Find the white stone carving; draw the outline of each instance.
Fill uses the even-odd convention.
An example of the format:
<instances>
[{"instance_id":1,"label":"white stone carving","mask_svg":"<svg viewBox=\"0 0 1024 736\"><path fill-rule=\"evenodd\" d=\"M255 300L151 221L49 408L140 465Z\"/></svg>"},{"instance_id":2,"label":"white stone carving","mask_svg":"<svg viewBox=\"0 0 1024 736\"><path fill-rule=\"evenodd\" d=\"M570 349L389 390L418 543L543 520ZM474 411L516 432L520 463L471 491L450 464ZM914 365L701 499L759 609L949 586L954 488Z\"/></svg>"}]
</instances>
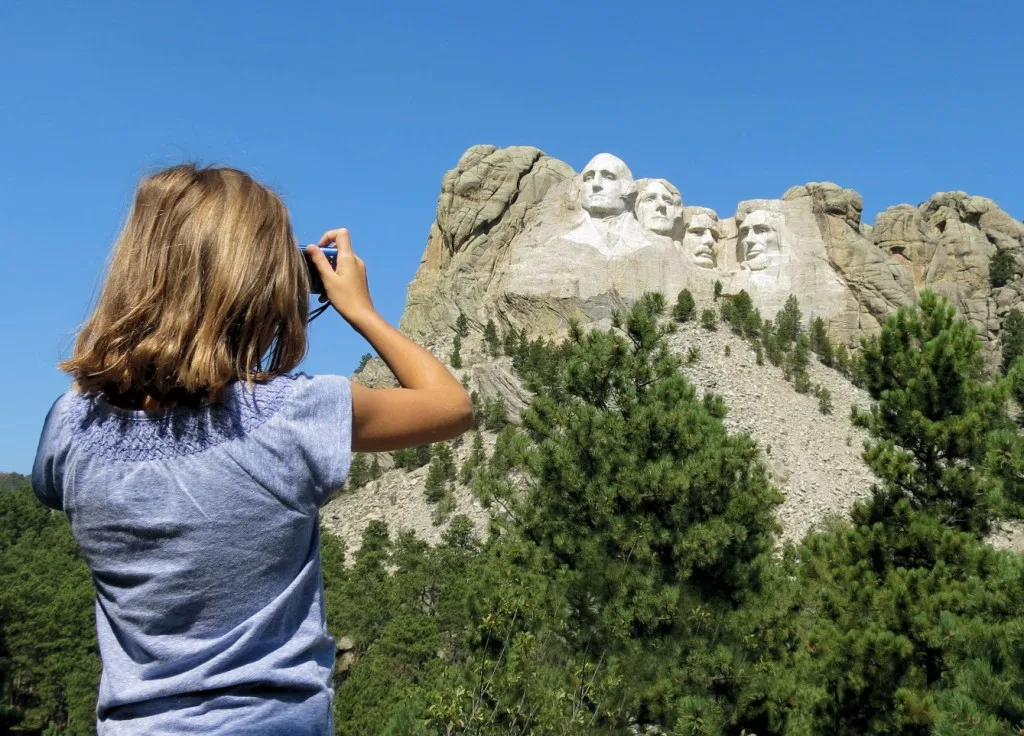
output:
<instances>
[{"instance_id":1,"label":"white stone carving","mask_svg":"<svg viewBox=\"0 0 1024 736\"><path fill-rule=\"evenodd\" d=\"M761 271L771 268L777 270L790 255L782 253L781 236L783 221L780 214L761 209L750 212L739 224L737 236L737 260L741 269L748 269L752 271Z\"/></svg>"},{"instance_id":2,"label":"white stone carving","mask_svg":"<svg viewBox=\"0 0 1024 736\"><path fill-rule=\"evenodd\" d=\"M580 205L592 217L601 219L620 215L627 210L630 196L634 193L634 182L632 174L625 162L610 153L599 153L584 168L580 176Z\"/></svg>"},{"instance_id":3,"label":"white stone carving","mask_svg":"<svg viewBox=\"0 0 1024 736\"><path fill-rule=\"evenodd\" d=\"M717 264L717 246L721 233L721 226L717 213L708 208L699 208L693 210L687 223L685 233L682 240L682 246L685 254L698 267L708 269L715 268Z\"/></svg>"},{"instance_id":4,"label":"white stone carving","mask_svg":"<svg viewBox=\"0 0 1024 736\"><path fill-rule=\"evenodd\" d=\"M681 195L678 189L665 179L641 179L636 184L636 200L634 211L639 224L645 229L663 236L672 237L676 234L679 222L683 213L683 204Z\"/></svg>"}]
</instances>

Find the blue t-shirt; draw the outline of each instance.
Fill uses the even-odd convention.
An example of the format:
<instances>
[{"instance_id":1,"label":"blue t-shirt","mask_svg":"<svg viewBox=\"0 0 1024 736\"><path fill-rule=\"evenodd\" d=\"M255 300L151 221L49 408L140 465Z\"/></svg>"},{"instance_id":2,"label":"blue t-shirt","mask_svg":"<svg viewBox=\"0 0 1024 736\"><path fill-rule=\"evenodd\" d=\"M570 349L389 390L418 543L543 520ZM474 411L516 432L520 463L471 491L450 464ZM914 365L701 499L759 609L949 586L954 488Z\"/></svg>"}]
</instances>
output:
<instances>
[{"instance_id":1,"label":"blue t-shirt","mask_svg":"<svg viewBox=\"0 0 1024 736\"><path fill-rule=\"evenodd\" d=\"M125 410L109 405L101 396L69 392L56 401L47 416L33 469L33 489L43 504L65 511L96 587L96 619L102 667L96 723L100 734L332 734L334 642L326 630L320 558L319 507L343 484L351 462L351 386L345 377L298 374L251 386L235 382L215 407L149 412Z\"/></svg>"}]
</instances>

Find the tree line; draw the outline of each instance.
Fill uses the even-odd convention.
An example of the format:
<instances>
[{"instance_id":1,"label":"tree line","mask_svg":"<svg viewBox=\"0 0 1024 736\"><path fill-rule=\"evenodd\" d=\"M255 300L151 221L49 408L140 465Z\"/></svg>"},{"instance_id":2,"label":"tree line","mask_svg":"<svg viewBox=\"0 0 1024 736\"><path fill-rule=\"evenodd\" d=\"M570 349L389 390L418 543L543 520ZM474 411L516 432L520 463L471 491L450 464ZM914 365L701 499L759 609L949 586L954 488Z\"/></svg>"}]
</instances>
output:
<instances>
[{"instance_id":1,"label":"tree line","mask_svg":"<svg viewBox=\"0 0 1024 736\"><path fill-rule=\"evenodd\" d=\"M1024 395L1024 362L1014 361L1003 374L986 371L977 334L944 300L926 292L914 308L902 308L847 362L873 402L853 416L871 434L862 455L878 479L868 498L795 543L779 546L775 511L783 499L770 481L759 446L747 435L726 432L722 397L696 392L667 343L679 313L659 294L646 294L608 329L585 331L575 324L562 342L508 339L517 372L534 396L519 425L504 424L489 454L475 444L470 472L454 467L444 449L422 457L441 486L462 475L482 501L498 511L485 538L477 539L467 518L456 516L437 547L373 521L354 555L329 534L322 538L327 619L333 634L353 641L353 652L335 671L335 715L338 734L789 734L1009 734L1024 727L1024 559L982 541L998 518L1020 517L1024 504L1024 450L1014 398ZM0 665L4 722L51 733L90 733L98 672L89 580L63 517L43 510L26 489L0 497ZM786 342L779 368L791 362L803 328L793 337L789 316L771 321L771 335ZM726 321L754 334L754 320L742 305ZM757 338L766 354L765 321L758 317Z\"/></svg>"}]
</instances>

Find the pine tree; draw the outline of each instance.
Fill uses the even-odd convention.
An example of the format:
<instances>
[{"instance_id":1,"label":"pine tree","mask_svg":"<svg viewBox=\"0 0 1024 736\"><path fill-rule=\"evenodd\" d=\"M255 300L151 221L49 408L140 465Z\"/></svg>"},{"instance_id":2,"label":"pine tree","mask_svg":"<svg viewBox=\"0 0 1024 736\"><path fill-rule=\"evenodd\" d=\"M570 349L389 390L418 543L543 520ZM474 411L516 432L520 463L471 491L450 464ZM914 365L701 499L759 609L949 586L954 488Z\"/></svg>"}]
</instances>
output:
<instances>
[{"instance_id":1,"label":"pine tree","mask_svg":"<svg viewBox=\"0 0 1024 736\"><path fill-rule=\"evenodd\" d=\"M1007 285L1013 278L1015 264L1013 254L1007 249L997 247L995 253L990 260L989 267L989 273L990 283L993 288L997 288Z\"/></svg>"},{"instance_id":2,"label":"pine tree","mask_svg":"<svg viewBox=\"0 0 1024 736\"><path fill-rule=\"evenodd\" d=\"M513 357L516 352L517 342L518 336L515 328L510 328L502 334L502 349L504 356Z\"/></svg>"},{"instance_id":3,"label":"pine tree","mask_svg":"<svg viewBox=\"0 0 1024 736\"><path fill-rule=\"evenodd\" d=\"M696 308L695 301L691 293L688 289L683 289L678 293L676 303L673 309L672 318L679 322L688 322L693 316Z\"/></svg>"},{"instance_id":4,"label":"pine tree","mask_svg":"<svg viewBox=\"0 0 1024 736\"><path fill-rule=\"evenodd\" d=\"M351 462L348 475L346 479L346 487L353 489L363 487L370 479L369 465L365 453L355 453Z\"/></svg>"},{"instance_id":5,"label":"pine tree","mask_svg":"<svg viewBox=\"0 0 1024 736\"><path fill-rule=\"evenodd\" d=\"M775 330L783 345L787 346L796 341L800 333L802 316L796 296L790 295L784 305L783 309L776 315L775 324Z\"/></svg>"},{"instance_id":6,"label":"pine tree","mask_svg":"<svg viewBox=\"0 0 1024 736\"><path fill-rule=\"evenodd\" d=\"M745 435L728 435L719 419L725 408L720 397L700 398L679 370L679 359L669 351L655 299L641 298L620 322L623 333L594 331L571 344L557 375L540 388L523 418L524 431L509 427L502 434L480 488L502 498L518 522L509 532L541 565L542 573L569 603L561 630L563 641L631 676L608 685L603 697L648 723L669 726L698 710L719 713L732 707L727 693L742 679L745 666L725 652L739 641L737 609L740 591L760 588L773 544L774 508L782 499L771 487L755 444ZM509 488L502 464L530 477L525 496ZM732 663L713 665L723 687L711 686L705 665L722 656ZM665 700L664 684L670 683L679 700Z\"/></svg>"},{"instance_id":7,"label":"pine tree","mask_svg":"<svg viewBox=\"0 0 1024 736\"><path fill-rule=\"evenodd\" d=\"M493 358L498 357L500 350L500 345L495 324L492 319L488 319L484 331L484 339L489 356Z\"/></svg>"},{"instance_id":8,"label":"pine tree","mask_svg":"<svg viewBox=\"0 0 1024 736\"><path fill-rule=\"evenodd\" d=\"M848 349L845 344L840 343L837 347L835 351L834 363L837 370L844 375L850 376L851 370L851 360Z\"/></svg>"},{"instance_id":9,"label":"pine tree","mask_svg":"<svg viewBox=\"0 0 1024 736\"><path fill-rule=\"evenodd\" d=\"M414 466L413 452L411 448L404 448L397 450L391 452L392 456L395 469L412 469Z\"/></svg>"},{"instance_id":10,"label":"pine tree","mask_svg":"<svg viewBox=\"0 0 1024 736\"><path fill-rule=\"evenodd\" d=\"M370 353L364 353L361 357L357 366L354 372L358 373L363 370L368 363L374 356Z\"/></svg>"},{"instance_id":11,"label":"pine tree","mask_svg":"<svg viewBox=\"0 0 1024 736\"><path fill-rule=\"evenodd\" d=\"M500 431L508 422L508 415L507 408L503 400L499 397L490 398L485 401L484 416L483 420L485 429L492 431Z\"/></svg>"},{"instance_id":12,"label":"pine tree","mask_svg":"<svg viewBox=\"0 0 1024 736\"><path fill-rule=\"evenodd\" d=\"M448 442L440 442L433 445L433 455L440 465L443 476L445 480L454 480L456 473L454 458L451 447Z\"/></svg>"},{"instance_id":13,"label":"pine tree","mask_svg":"<svg viewBox=\"0 0 1024 736\"><path fill-rule=\"evenodd\" d=\"M1019 308L1013 308L1008 313L1002 325L1001 333L1002 349L1002 360L1001 367L1003 374L1007 373L1021 355L1024 355L1024 315Z\"/></svg>"},{"instance_id":14,"label":"pine tree","mask_svg":"<svg viewBox=\"0 0 1024 736\"><path fill-rule=\"evenodd\" d=\"M423 466L430 462L432 455L431 445L427 444L417 446L413 449L412 462L410 469L415 469Z\"/></svg>"},{"instance_id":15,"label":"pine tree","mask_svg":"<svg viewBox=\"0 0 1024 736\"><path fill-rule=\"evenodd\" d=\"M459 473L459 481L464 485L470 484L476 470L482 466L486 459L482 434L478 430L474 432L470 455L463 464Z\"/></svg>"},{"instance_id":16,"label":"pine tree","mask_svg":"<svg viewBox=\"0 0 1024 736\"><path fill-rule=\"evenodd\" d=\"M834 364L835 358L833 346L828 336L826 326L824 320L820 317L816 317L811 321L810 336L810 345L811 349L818 357L822 364L830 367Z\"/></svg>"},{"instance_id":17,"label":"pine tree","mask_svg":"<svg viewBox=\"0 0 1024 736\"><path fill-rule=\"evenodd\" d=\"M424 493L428 502L433 503L437 503L448 491L446 472L443 462L439 457L435 457L430 462L424 489Z\"/></svg>"},{"instance_id":18,"label":"pine tree","mask_svg":"<svg viewBox=\"0 0 1024 736\"><path fill-rule=\"evenodd\" d=\"M383 471L380 465L378 457L376 453L374 453L368 471L368 480L377 480L383 475Z\"/></svg>"},{"instance_id":19,"label":"pine tree","mask_svg":"<svg viewBox=\"0 0 1024 736\"><path fill-rule=\"evenodd\" d=\"M990 432L1011 425L1005 409L1008 388L1004 382L987 382L976 330L965 320L959 319L949 302L926 290L916 309L904 307L888 319L880 335L863 340L858 369L875 404L864 420L875 439L865 452L865 460L883 482L885 491L895 498L906 498L918 507L926 508L952 527L981 534L987 531L992 510L1000 504L997 482L980 470L986 458Z\"/></svg>"},{"instance_id":20,"label":"pine tree","mask_svg":"<svg viewBox=\"0 0 1024 736\"><path fill-rule=\"evenodd\" d=\"M791 586L786 613L796 632L774 671L780 675L760 688L774 704L767 709L781 718L771 733L844 734L1013 734L1024 716L1024 698L1015 683L1021 683L1024 641L1009 632L1024 609L1024 558L1001 553L967 533L949 529L926 510L915 508L910 499L877 492L868 502L857 502L851 512L852 524L838 522L805 538L787 565Z\"/></svg>"},{"instance_id":21,"label":"pine tree","mask_svg":"<svg viewBox=\"0 0 1024 736\"><path fill-rule=\"evenodd\" d=\"M752 323L755 311L752 300L748 292L743 289L728 302L731 306L728 320L734 332L738 334L745 334ZM760 316L757 314L757 326L760 327Z\"/></svg>"},{"instance_id":22,"label":"pine tree","mask_svg":"<svg viewBox=\"0 0 1024 736\"><path fill-rule=\"evenodd\" d=\"M713 310L709 309L703 309L701 316L701 326L707 330L712 331L717 329L717 319Z\"/></svg>"},{"instance_id":23,"label":"pine tree","mask_svg":"<svg viewBox=\"0 0 1024 736\"><path fill-rule=\"evenodd\" d=\"M787 368L793 374L806 374L809 364L811 350L810 341L806 334L800 333L792 350L790 351L787 362Z\"/></svg>"},{"instance_id":24,"label":"pine tree","mask_svg":"<svg viewBox=\"0 0 1024 736\"><path fill-rule=\"evenodd\" d=\"M815 386L815 394L819 401L819 411L823 414L831 414L833 410L833 406L831 392L825 387L819 384Z\"/></svg>"},{"instance_id":25,"label":"pine tree","mask_svg":"<svg viewBox=\"0 0 1024 736\"><path fill-rule=\"evenodd\" d=\"M723 290L723 286L721 280L717 280L714 282L713 293L713 297L716 301L718 299L722 296Z\"/></svg>"},{"instance_id":26,"label":"pine tree","mask_svg":"<svg viewBox=\"0 0 1024 736\"><path fill-rule=\"evenodd\" d=\"M469 333L469 325L467 317L460 311L459 315L456 322L456 333L461 337L466 337Z\"/></svg>"},{"instance_id":27,"label":"pine tree","mask_svg":"<svg viewBox=\"0 0 1024 736\"><path fill-rule=\"evenodd\" d=\"M452 367L458 369L462 367L461 352L461 338L459 334L455 334L453 341L453 348L449 362Z\"/></svg>"}]
</instances>

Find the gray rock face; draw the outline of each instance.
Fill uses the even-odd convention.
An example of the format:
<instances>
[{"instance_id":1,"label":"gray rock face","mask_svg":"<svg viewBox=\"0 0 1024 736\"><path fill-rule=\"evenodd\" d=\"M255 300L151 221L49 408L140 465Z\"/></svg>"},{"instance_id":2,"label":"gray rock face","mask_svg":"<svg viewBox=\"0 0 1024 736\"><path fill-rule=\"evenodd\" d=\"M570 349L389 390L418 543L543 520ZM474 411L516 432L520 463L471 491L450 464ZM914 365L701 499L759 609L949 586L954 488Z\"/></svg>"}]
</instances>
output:
<instances>
[{"instance_id":1,"label":"gray rock face","mask_svg":"<svg viewBox=\"0 0 1024 736\"><path fill-rule=\"evenodd\" d=\"M486 323L485 299L494 278L501 273L508 246L521 229L528 210L543 198L551 186L573 176L572 168L532 147L512 147L499 150L492 146L474 146L465 152L456 167L445 175L438 203L436 222L431 226L426 249L417 273L407 292L407 306L399 327L406 333L428 343L444 329L450 331L460 311L479 329Z\"/></svg>"},{"instance_id":2,"label":"gray rock face","mask_svg":"<svg viewBox=\"0 0 1024 736\"><path fill-rule=\"evenodd\" d=\"M529 147L474 146L444 178L437 213L419 271L409 289L402 329L426 343L445 342L460 310L478 330L491 318L502 328L526 328L531 336L558 334L573 317L584 322L605 318L649 290L662 291L670 300L684 287L697 295L710 294L714 281L721 280L727 294L746 290L766 318L774 315L792 293L798 297L804 314L823 317L834 340L856 347L861 336L876 333L887 316L928 288L945 295L975 324L994 356L1001 320L1024 296L1020 280L995 291L989 285L988 264L997 247L1009 249L1018 259L1018 271L1024 274L1024 227L987 199L958 192L938 193L919 206L899 205L880 214L874 228L861 222L862 196L830 182L814 182L790 188L780 199L743 200L731 217L722 217L707 207L685 206L679 188L662 178L636 179L624 161L610 154L597 154L578 176L567 165Z\"/></svg>"},{"instance_id":3,"label":"gray rock face","mask_svg":"<svg viewBox=\"0 0 1024 736\"><path fill-rule=\"evenodd\" d=\"M873 227L862 222L863 198L856 192L826 181L794 186L777 199L745 199L730 216L685 201L685 189L657 177L635 179L625 162L609 154L596 155L578 176L568 165L530 147L473 146L443 178L436 216L418 272L410 286L400 328L444 360L450 353L458 313L469 319L470 334L462 340L463 368L454 372L485 397L502 397L514 421L530 397L513 374L509 359L488 357L481 331L489 318L502 330L524 328L530 337L561 338L571 318L599 327L647 290L661 291L671 302L681 288L691 289L699 309L712 306L713 283L721 280L727 294L746 289L764 317L771 317L795 293L805 317L823 316L833 339L857 347L861 336L877 333L888 315L929 288L944 295L977 327L991 361L997 361L1000 329L1007 312L1024 301L1024 278L993 290L989 281L989 262L999 247L1015 257L1017 276L1024 274L1024 227L989 199L960 192L937 193L919 206L900 204L879 214ZM814 365L811 375L836 397L836 414L821 416L812 397L796 395L771 366L757 366L746 344L724 331L711 333L685 325L672 346L682 352L697 344L705 357L686 370L697 387L722 394L731 410L726 421L731 429L750 432L759 442L787 500L779 515L790 539L829 514L844 513L853 499L867 492L872 480L859 457L862 433L850 425L847 406L868 400L835 373ZM333 528L354 543L367 518L384 518L433 538L439 534L422 499L422 474L392 471L360 492L333 501L325 518ZM373 359L356 379L371 386L393 385L394 378L379 359ZM487 513L475 506L467 488L458 490L459 507L483 527Z\"/></svg>"}]
</instances>

